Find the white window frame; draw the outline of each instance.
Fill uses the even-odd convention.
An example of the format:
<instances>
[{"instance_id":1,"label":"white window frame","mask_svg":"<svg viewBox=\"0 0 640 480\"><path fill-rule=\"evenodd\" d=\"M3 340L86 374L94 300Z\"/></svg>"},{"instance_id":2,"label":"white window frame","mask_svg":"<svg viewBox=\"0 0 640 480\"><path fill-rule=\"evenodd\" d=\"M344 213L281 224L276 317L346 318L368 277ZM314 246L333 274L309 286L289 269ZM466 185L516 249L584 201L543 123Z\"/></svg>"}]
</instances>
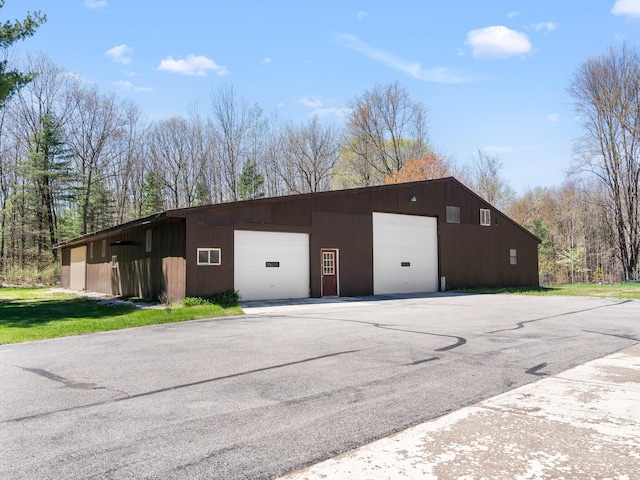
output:
<instances>
[{"instance_id":1,"label":"white window frame","mask_svg":"<svg viewBox=\"0 0 640 480\"><path fill-rule=\"evenodd\" d=\"M148 253L152 251L152 229L147 229L145 232L145 252Z\"/></svg>"},{"instance_id":2,"label":"white window frame","mask_svg":"<svg viewBox=\"0 0 640 480\"><path fill-rule=\"evenodd\" d=\"M89 245L89 258L92 259L94 258L94 242L90 242Z\"/></svg>"},{"instance_id":3,"label":"white window frame","mask_svg":"<svg viewBox=\"0 0 640 480\"><path fill-rule=\"evenodd\" d=\"M510 249L510 265L517 265L517 249Z\"/></svg>"},{"instance_id":4,"label":"white window frame","mask_svg":"<svg viewBox=\"0 0 640 480\"><path fill-rule=\"evenodd\" d=\"M336 274L335 268L336 258L336 251L322 251L322 276L335 276Z\"/></svg>"},{"instance_id":5,"label":"white window frame","mask_svg":"<svg viewBox=\"0 0 640 480\"><path fill-rule=\"evenodd\" d=\"M102 240L101 251L101 257L106 257L106 239L104 239Z\"/></svg>"},{"instance_id":6,"label":"white window frame","mask_svg":"<svg viewBox=\"0 0 640 480\"><path fill-rule=\"evenodd\" d=\"M491 226L491 213L490 209L482 209L481 207L480 212L480 225L483 226Z\"/></svg>"},{"instance_id":7,"label":"white window frame","mask_svg":"<svg viewBox=\"0 0 640 480\"><path fill-rule=\"evenodd\" d=\"M201 266L210 265L221 265L221 248L197 248L197 255L196 259L197 261L197 265L203 265ZM206 262L201 262L200 257L200 253L207 251L207 255L208 261ZM217 252L218 260L217 262L211 262L211 252Z\"/></svg>"}]
</instances>

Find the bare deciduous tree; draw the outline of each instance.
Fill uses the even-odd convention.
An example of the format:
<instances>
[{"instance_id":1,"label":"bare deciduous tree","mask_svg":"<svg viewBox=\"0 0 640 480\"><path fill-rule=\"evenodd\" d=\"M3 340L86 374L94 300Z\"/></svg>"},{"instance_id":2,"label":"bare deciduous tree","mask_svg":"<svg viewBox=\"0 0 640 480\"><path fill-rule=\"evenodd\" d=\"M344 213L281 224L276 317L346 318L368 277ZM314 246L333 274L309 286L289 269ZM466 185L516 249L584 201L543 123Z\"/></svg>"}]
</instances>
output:
<instances>
[{"instance_id":1,"label":"bare deciduous tree","mask_svg":"<svg viewBox=\"0 0 640 480\"><path fill-rule=\"evenodd\" d=\"M594 175L604 187L608 201L603 205L611 219L618 251L626 280L637 279L640 249L640 56L637 51L624 44L618 48L611 48L605 54L587 59L574 74L569 90L574 100L576 110L582 121L585 134L578 143L575 167L576 172L587 172Z\"/></svg>"},{"instance_id":2,"label":"bare deciduous tree","mask_svg":"<svg viewBox=\"0 0 640 480\"><path fill-rule=\"evenodd\" d=\"M222 175L228 192L228 199L234 201L238 200L238 193L237 182L246 154L246 138L250 123L250 112L245 100L237 98L234 88L228 85L221 87L211 95L211 113L210 126L214 133L216 156L221 163Z\"/></svg>"},{"instance_id":3,"label":"bare deciduous tree","mask_svg":"<svg viewBox=\"0 0 640 480\"><path fill-rule=\"evenodd\" d=\"M285 130L282 143L283 161L281 168L281 175L291 193L307 193L327 190L331 187L330 182L332 172L340 151L340 138L338 130L333 125L322 125L315 116L300 126L288 126Z\"/></svg>"},{"instance_id":4,"label":"bare deciduous tree","mask_svg":"<svg viewBox=\"0 0 640 480\"><path fill-rule=\"evenodd\" d=\"M73 113L68 124L68 133L67 142L72 151L76 169L81 177L81 217L82 233L110 226L114 220L111 216L111 211L113 199L108 192L107 182L113 178L115 161L119 156L122 145L120 141L125 134L126 117L121 104L113 94L102 94L94 87L86 88L79 84L72 90Z\"/></svg>"},{"instance_id":5,"label":"bare deciduous tree","mask_svg":"<svg viewBox=\"0 0 640 480\"><path fill-rule=\"evenodd\" d=\"M198 182L202 179L202 172L204 168L202 155L204 148L201 126L182 117L174 117L159 122L154 126L151 137L152 141L150 149L153 166L166 191L170 192L170 198L167 199L169 208L179 208L192 206L195 202Z\"/></svg>"},{"instance_id":6,"label":"bare deciduous tree","mask_svg":"<svg viewBox=\"0 0 640 480\"><path fill-rule=\"evenodd\" d=\"M502 163L498 157L486 153L478 149L478 155L473 160L472 170L470 173L470 187L479 195L492 205L501 210L504 210L514 198L514 193L510 188L507 181L502 175Z\"/></svg>"},{"instance_id":7,"label":"bare deciduous tree","mask_svg":"<svg viewBox=\"0 0 640 480\"><path fill-rule=\"evenodd\" d=\"M354 160L365 162L375 171L383 176L392 175L401 170L406 161L419 158L427 153L427 111L424 105L411 99L407 90L397 82L384 85L375 85L373 89L353 99L349 104L350 112L347 118L347 129L349 137L344 147L354 156Z\"/></svg>"},{"instance_id":8,"label":"bare deciduous tree","mask_svg":"<svg viewBox=\"0 0 640 480\"><path fill-rule=\"evenodd\" d=\"M115 192L117 222L121 223L135 219L137 215L143 177L140 166L145 164L145 155L148 149L146 138L148 127L142 116L139 106L132 102L124 102L124 134L119 138L120 146L116 149L118 153L115 162L113 183Z\"/></svg>"}]
</instances>

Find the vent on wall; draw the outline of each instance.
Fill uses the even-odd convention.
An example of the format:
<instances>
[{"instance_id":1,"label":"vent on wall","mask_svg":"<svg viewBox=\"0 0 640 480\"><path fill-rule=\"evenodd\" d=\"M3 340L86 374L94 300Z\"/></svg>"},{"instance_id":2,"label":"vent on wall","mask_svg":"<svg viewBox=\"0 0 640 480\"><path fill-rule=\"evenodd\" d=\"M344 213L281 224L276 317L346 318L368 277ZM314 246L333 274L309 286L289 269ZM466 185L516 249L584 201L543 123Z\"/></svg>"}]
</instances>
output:
<instances>
[{"instance_id":1,"label":"vent on wall","mask_svg":"<svg viewBox=\"0 0 640 480\"><path fill-rule=\"evenodd\" d=\"M136 244L132 241L130 240L126 240L122 241L118 241L112 242L108 245L113 246L123 246L132 245Z\"/></svg>"}]
</instances>

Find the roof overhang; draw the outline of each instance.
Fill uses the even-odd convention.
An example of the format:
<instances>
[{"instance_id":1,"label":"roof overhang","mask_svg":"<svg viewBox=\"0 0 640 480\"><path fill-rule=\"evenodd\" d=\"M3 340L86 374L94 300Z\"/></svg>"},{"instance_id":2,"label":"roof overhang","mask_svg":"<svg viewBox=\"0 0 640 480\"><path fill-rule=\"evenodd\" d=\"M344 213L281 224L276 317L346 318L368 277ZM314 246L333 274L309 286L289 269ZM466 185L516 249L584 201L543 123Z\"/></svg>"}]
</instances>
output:
<instances>
[{"instance_id":1,"label":"roof overhang","mask_svg":"<svg viewBox=\"0 0 640 480\"><path fill-rule=\"evenodd\" d=\"M55 249L67 248L86 243L88 241L92 241L115 234L125 230L151 224L164 219L167 218L166 212L161 212L149 216L138 219L96 232L89 233L55 245L52 247ZM111 246L127 244L125 240L118 242L112 242Z\"/></svg>"}]
</instances>

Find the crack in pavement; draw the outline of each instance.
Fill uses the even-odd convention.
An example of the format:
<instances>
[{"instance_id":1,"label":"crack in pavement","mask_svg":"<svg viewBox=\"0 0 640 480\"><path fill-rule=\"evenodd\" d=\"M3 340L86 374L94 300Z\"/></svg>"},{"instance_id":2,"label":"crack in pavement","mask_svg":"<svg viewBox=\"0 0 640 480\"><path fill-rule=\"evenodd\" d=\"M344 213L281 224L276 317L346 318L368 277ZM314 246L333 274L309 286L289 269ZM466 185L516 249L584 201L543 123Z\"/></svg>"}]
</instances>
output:
<instances>
[{"instance_id":1,"label":"crack in pavement","mask_svg":"<svg viewBox=\"0 0 640 480\"><path fill-rule=\"evenodd\" d=\"M415 361L411 363L405 364L405 366L413 366L429 362L437 360L439 360L439 357L435 356L436 357L433 357L425 359Z\"/></svg>"},{"instance_id":2,"label":"crack in pavement","mask_svg":"<svg viewBox=\"0 0 640 480\"><path fill-rule=\"evenodd\" d=\"M516 323L517 326L513 328L509 328L486 332L487 334L500 333L498 332L511 331L516 330L524 328L525 324L566 316L585 312L603 308L607 308L620 305L625 304L632 300L625 300L623 301L611 304L598 306L579 310L572 311L550 316L546 317L519 322Z\"/></svg>"},{"instance_id":3,"label":"crack in pavement","mask_svg":"<svg viewBox=\"0 0 640 480\"><path fill-rule=\"evenodd\" d=\"M456 339L455 343L442 347L433 350L439 352L450 350L462 346L468 342L465 338L453 335L440 334L436 333L412 330L404 329L395 327L385 324L357 320L334 318L315 317L300 315L285 315L280 314L276 315L263 315L260 317L283 318L302 318L311 320L330 321L356 323L367 325L382 329L423 335L449 338Z\"/></svg>"},{"instance_id":4,"label":"crack in pavement","mask_svg":"<svg viewBox=\"0 0 640 480\"><path fill-rule=\"evenodd\" d=\"M259 368L237 373L171 386L131 395L119 398L115 398L48 412L44 412L27 416L5 420L0 423L11 423L38 418L45 417L57 413L61 413L129 400L200 385L244 376L287 367L311 362L332 357L359 352L361 350L347 350L318 356L271 366ZM40 374L32 371L34 370L41 371L41 369L25 369L33 373ZM62 378L54 374L50 374L58 378Z\"/></svg>"},{"instance_id":5,"label":"crack in pavement","mask_svg":"<svg viewBox=\"0 0 640 480\"><path fill-rule=\"evenodd\" d=\"M633 341L640 342L640 339L633 337L629 335L613 334L607 333L588 330L581 330L584 332L591 333L619 338L621 338Z\"/></svg>"}]
</instances>

